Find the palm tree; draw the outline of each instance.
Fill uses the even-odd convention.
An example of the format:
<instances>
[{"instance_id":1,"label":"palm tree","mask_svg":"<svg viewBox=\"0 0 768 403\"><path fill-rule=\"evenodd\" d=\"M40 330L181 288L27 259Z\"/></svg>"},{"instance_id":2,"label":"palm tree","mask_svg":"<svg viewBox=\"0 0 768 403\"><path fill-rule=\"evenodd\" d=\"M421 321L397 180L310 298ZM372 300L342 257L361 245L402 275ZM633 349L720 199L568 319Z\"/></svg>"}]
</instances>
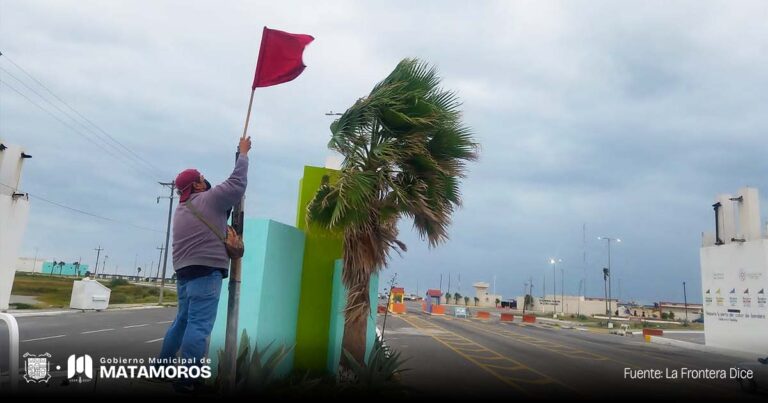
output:
<instances>
[{"instance_id":1,"label":"palm tree","mask_svg":"<svg viewBox=\"0 0 768 403\"><path fill-rule=\"evenodd\" d=\"M445 304L449 304L450 303L449 298L450 300L451 294L447 292L444 295L445 300Z\"/></svg>"},{"instance_id":2,"label":"palm tree","mask_svg":"<svg viewBox=\"0 0 768 403\"><path fill-rule=\"evenodd\" d=\"M477 306L479 301L479 298L478 297L474 297L474 302L475 306Z\"/></svg>"},{"instance_id":3,"label":"palm tree","mask_svg":"<svg viewBox=\"0 0 768 403\"><path fill-rule=\"evenodd\" d=\"M464 297L465 306L468 306L468 303L470 298L467 296Z\"/></svg>"},{"instance_id":4,"label":"palm tree","mask_svg":"<svg viewBox=\"0 0 768 403\"><path fill-rule=\"evenodd\" d=\"M80 277L80 263L78 262L74 262L73 265L76 271L76 276L79 277Z\"/></svg>"},{"instance_id":5,"label":"palm tree","mask_svg":"<svg viewBox=\"0 0 768 403\"><path fill-rule=\"evenodd\" d=\"M411 218L418 233L434 247L448 239L448 229L454 209L461 204L459 184L465 173L465 163L477 158L477 146L469 129L462 122L459 102L455 94L439 87L440 80L435 69L415 59L405 59L365 97L358 100L331 125L330 147L345 157L338 178L333 184L327 176L307 208L307 222L343 235L344 244L342 280L348 290L343 347L361 364L365 353L367 320L370 311L369 284L371 276L386 267L391 251L404 252L407 246L398 239L398 221L404 217Z\"/></svg>"},{"instance_id":6,"label":"palm tree","mask_svg":"<svg viewBox=\"0 0 768 403\"><path fill-rule=\"evenodd\" d=\"M58 264L58 262L54 260L52 263L50 275L48 276L52 276L56 267Z\"/></svg>"},{"instance_id":7,"label":"palm tree","mask_svg":"<svg viewBox=\"0 0 768 403\"><path fill-rule=\"evenodd\" d=\"M61 261L58 263L59 267L59 274L61 277L63 269L63 268L65 264L65 262Z\"/></svg>"},{"instance_id":8,"label":"palm tree","mask_svg":"<svg viewBox=\"0 0 768 403\"><path fill-rule=\"evenodd\" d=\"M495 305L497 309L498 307L498 306L500 303L501 302L499 298L496 298L495 301Z\"/></svg>"}]
</instances>

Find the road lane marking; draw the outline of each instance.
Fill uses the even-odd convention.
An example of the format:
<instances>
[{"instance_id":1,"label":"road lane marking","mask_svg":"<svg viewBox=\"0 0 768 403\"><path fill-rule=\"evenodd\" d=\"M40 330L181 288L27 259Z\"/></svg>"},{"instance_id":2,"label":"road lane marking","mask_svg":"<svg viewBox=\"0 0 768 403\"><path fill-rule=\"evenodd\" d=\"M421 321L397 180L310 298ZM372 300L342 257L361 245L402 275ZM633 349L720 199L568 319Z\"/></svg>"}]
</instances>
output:
<instances>
[{"instance_id":1,"label":"road lane marking","mask_svg":"<svg viewBox=\"0 0 768 403\"><path fill-rule=\"evenodd\" d=\"M163 338L157 338L159 339L150 340L145 342L146 344L150 343L154 343L165 339Z\"/></svg>"},{"instance_id":2,"label":"road lane marking","mask_svg":"<svg viewBox=\"0 0 768 403\"><path fill-rule=\"evenodd\" d=\"M573 347L549 341L537 339L531 336L526 335L516 331L506 330L502 329L500 334L492 325L479 325L472 323L468 323L467 325L474 328L527 344L558 354L573 358L588 359L585 357L577 357L582 354L592 356L590 360L599 361L608 361L616 363L626 367L638 369L646 368L645 366L639 365L583 350L577 349ZM694 365L688 365L679 361L657 356L646 351L645 354L652 358L678 364L682 364L688 367L701 367ZM715 390L721 391L727 390L719 386L713 385L703 382L696 382L696 384ZM682 383L681 379L669 379L668 381L674 383ZM599 344L605 347L605 344L590 340L583 340L590 343ZM559 350L574 350L567 353Z\"/></svg>"},{"instance_id":3,"label":"road lane marking","mask_svg":"<svg viewBox=\"0 0 768 403\"><path fill-rule=\"evenodd\" d=\"M81 332L81 334L89 334L101 332L111 331L115 330L114 328L110 328L108 329L104 329L89 331Z\"/></svg>"},{"instance_id":4,"label":"road lane marking","mask_svg":"<svg viewBox=\"0 0 768 403\"><path fill-rule=\"evenodd\" d=\"M57 338L66 337L66 335L58 335L54 336L45 337L30 339L20 341L23 342L28 342L44 340Z\"/></svg>"},{"instance_id":5,"label":"road lane marking","mask_svg":"<svg viewBox=\"0 0 768 403\"><path fill-rule=\"evenodd\" d=\"M124 326L123 329L134 328L140 327L149 326L149 324L142 324L138 325L134 325Z\"/></svg>"},{"instance_id":6,"label":"road lane marking","mask_svg":"<svg viewBox=\"0 0 768 403\"><path fill-rule=\"evenodd\" d=\"M174 322L172 321L159 321L161 322L156 322L156 324L166 324Z\"/></svg>"},{"instance_id":7,"label":"road lane marking","mask_svg":"<svg viewBox=\"0 0 768 403\"><path fill-rule=\"evenodd\" d=\"M515 381L507 375L499 368L506 365L499 365L490 366L490 364L482 361L505 362L512 365L507 365L506 366L515 368L506 370L516 371L523 370L527 373L540 378L535 384L545 385L546 384L556 384L574 393L578 393L576 390L542 373L531 368L520 362L503 355L459 334L450 331L424 319L412 317L408 319L402 318L406 323L419 329L427 328L438 329L443 333L447 333L452 340L448 340L439 334L433 334L431 335L435 340L444 345L457 354L471 362L501 381L526 395L531 397L538 396L537 391L532 391L522 387L519 381ZM484 351L494 355L489 357L475 354L463 353L466 348L460 347L455 347L451 344L456 341L468 342ZM416 322L422 322L421 326Z\"/></svg>"}]
</instances>

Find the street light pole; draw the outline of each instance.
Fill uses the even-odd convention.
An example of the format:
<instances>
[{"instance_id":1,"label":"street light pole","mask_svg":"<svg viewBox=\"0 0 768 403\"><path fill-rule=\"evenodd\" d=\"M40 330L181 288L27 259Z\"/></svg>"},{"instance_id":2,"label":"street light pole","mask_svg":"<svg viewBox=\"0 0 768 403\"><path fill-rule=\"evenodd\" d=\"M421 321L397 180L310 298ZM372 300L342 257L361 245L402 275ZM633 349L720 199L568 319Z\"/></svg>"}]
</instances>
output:
<instances>
[{"instance_id":1,"label":"street light pole","mask_svg":"<svg viewBox=\"0 0 768 403\"><path fill-rule=\"evenodd\" d=\"M550 262L553 266L553 315L556 315L556 308L557 304L556 303L556 265L558 262L562 262L562 259L560 259L550 258Z\"/></svg>"}]
</instances>

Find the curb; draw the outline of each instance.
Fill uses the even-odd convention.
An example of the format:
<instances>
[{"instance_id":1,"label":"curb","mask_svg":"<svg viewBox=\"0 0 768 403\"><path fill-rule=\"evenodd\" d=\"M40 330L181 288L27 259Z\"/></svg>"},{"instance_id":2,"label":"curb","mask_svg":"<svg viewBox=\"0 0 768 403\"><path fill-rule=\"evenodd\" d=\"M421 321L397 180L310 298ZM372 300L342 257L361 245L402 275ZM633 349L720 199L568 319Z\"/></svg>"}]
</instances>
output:
<instances>
[{"instance_id":1,"label":"curb","mask_svg":"<svg viewBox=\"0 0 768 403\"><path fill-rule=\"evenodd\" d=\"M74 314L98 312L94 310L87 310L87 311L75 309L69 309L71 310L49 311L36 312L22 311L11 311L5 312L17 318L30 317L37 317L56 316L70 314ZM152 305L146 306L123 307L113 308L109 308L105 310L101 310L100 312L109 312L129 310L157 309L162 308L166 308L166 306Z\"/></svg>"},{"instance_id":2,"label":"curb","mask_svg":"<svg viewBox=\"0 0 768 403\"><path fill-rule=\"evenodd\" d=\"M656 344L689 349L706 353L719 354L733 357L741 359L754 360L759 356L752 354L735 350L712 347L695 343L678 340L657 336L646 335L645 338L646 342Z\"/></svg>"}]
</instances>

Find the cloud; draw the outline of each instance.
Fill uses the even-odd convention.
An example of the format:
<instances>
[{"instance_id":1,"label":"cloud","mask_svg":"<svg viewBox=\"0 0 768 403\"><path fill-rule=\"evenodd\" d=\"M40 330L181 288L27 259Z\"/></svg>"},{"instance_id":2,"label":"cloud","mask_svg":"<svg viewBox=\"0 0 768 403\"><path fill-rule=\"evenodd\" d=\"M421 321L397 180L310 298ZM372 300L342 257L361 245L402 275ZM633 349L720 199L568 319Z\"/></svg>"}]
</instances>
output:
<instances>
[{"instance_id":1,"label":"cloud","mask_svg":"<svg viewBox=\"0 0 768 403\"><path fill-rule=\"evenodd\" d=\"M438 66L446 88L455 90L463 102L464 116L482 145L482 154L463 184L465 206L455 214L449 243L430 251L404 221L400 227L410 252L394 259L382 279L396 271L405 287L437 287L441 273L461 274L465 295L471 282L497 280L497 290L507 296L517 295L530 277L538 284L552 274L546 258L562 256L567 290L575 293L580 279L586 277L588 294L602 295L600 271L607 258L605 247L594 237L607 234L627 238L615 251L614 263L626 297L645 301L681 299L679 283L686 280L695 289L699 281L698 254L700 232L712 228L710 204L716 193L734 191L745 183L765 190L762 138L768 125L763 109L766 103L768 27L764 24L768 6L760 2L646 2L635 4L608 2L444 1L408 2L216 2L194 1L130 2L6 1L0 4L0 49L122 143L158 167L159 174L131 168L79 136L4 87L0 88L0 130L10 141L27 146L33 155L22 178L26 190L69 205L163 231L167 207L154 198L167 192L154 182L171 179L181 168L196 167L213 181L224 180L231 170L235 143L241 132L262 25L316 36L305 56L307 71L293 83L257 91L251 125L254 140L247 214L293 224L298 181L304 164L322 165L327 153L329 110L341 111L363 96L403 58L417 56ZM128 270L138 252L140 261L155 259L163 235L84 217L34 202L23 252L74 258L102 244L113 262ZM2 56L0 66L23 78ZM0 80L15 82L0 70Z\"/></svg>"}]
</instances>

